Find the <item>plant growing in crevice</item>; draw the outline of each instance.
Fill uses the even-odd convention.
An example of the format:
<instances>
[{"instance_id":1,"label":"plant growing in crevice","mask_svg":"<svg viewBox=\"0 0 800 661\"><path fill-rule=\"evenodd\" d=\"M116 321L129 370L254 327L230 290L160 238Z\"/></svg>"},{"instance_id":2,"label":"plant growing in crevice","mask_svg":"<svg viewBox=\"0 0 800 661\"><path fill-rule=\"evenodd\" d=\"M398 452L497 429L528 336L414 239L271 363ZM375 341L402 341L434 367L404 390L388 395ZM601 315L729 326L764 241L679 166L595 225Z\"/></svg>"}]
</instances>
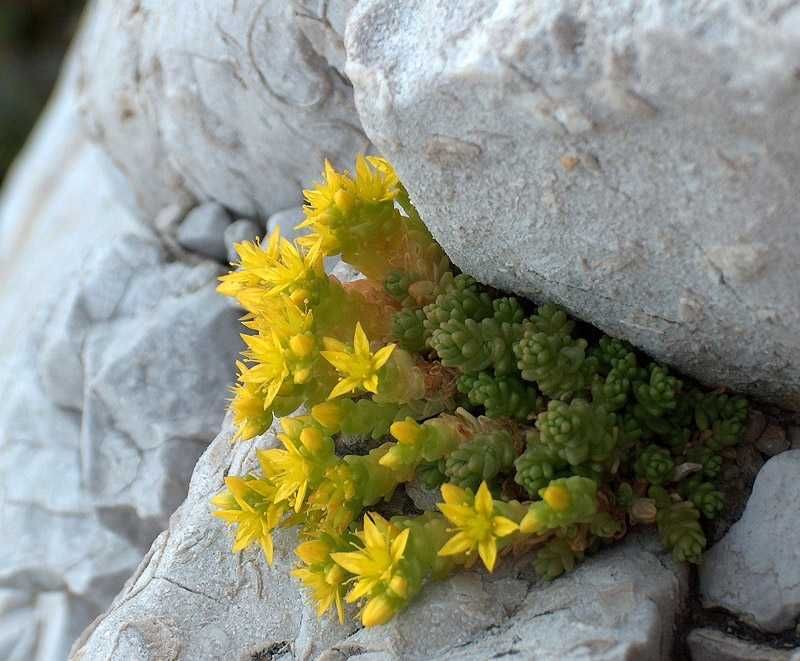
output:
<instances>
[{"instance_id":1,"label":"plant growing in crevice","mask_svg":"<svg viewBox=\"0 0 800 661\"><path fill-rule=\"evenodd\" d=\"M527 301L500 295L455 268L427 230L392 167L381 157L358 157L353 176L326 163L323 182L306 192L304 235L292 243L275 232L265 243L237 244L238 264L222 278L218 291L237 300L244 310L245 344L231 407L239 441L262 434L280 417L279 447L258 451L260 470L245 476L227 476L225 490L212 499L216 515L236 527L234 552L258 544L271 564L274 552L272 533L280 527L299 527L298 566L293 572L317 602L320 614L334 610L343 621L347 604L358 604L364 626L382 625L407 606L427 583L478 563L491 572L509 552L530 552L536 572L551 580L636 526L655 525L662 541L678 561L699 562L706 543L701 521L719 516L725 503L718 484L722 452L739 441L747 413L746 401L720 392L703 392L619 340L605 336L594 342L582 336L565 311L549 302L534 309ZM389 516L381 506L411 480L442 493L436 512ZM346 284L325 273L322 259L336 254L366 277ZM346 454L341 438L364 440L364 454Z\"/></svg>"}]
</instances>

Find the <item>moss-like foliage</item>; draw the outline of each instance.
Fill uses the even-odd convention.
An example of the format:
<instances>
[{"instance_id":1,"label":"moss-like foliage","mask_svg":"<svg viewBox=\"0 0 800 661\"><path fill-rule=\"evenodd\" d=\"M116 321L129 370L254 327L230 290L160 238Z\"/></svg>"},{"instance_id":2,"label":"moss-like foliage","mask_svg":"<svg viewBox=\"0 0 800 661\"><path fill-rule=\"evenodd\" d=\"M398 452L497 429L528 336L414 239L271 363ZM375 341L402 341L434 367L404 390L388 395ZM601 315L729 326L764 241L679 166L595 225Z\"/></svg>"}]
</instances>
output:
<instances>
[{"instance_id":1,"label":"moss-like foliage","mask_svg":"<svg viewBox=\"0 0 800 661\"><path fill-rule=\"evenodd\" d=\"M324 180L306 193L304 234L292 243L273 233L265 243L238 244L239 263L221 279L219 290L244 308L245 343L231 407L239 441L263 434L278 416L280 446L258 451L259 469L245 476L227 476L224 490L213 498L216 516L236 527L234 552L257 544L271 563L274 529L291 526L299 527L298 565L294 573L318 603L320 615L334 610L343 621L348 604L359 604L358 616L365 627L383 624L406 607L427 583L479 562L490 572L508 554L532 553L535 571L550 580L571 569L587 554L638 526L656 525L662 541L678 560L699 561L706 542L701 521L719 516L726 502L718 484L723 451L738 441L748 409L744 399L700 390L615 338L587 334L557 306L546 303L537 309L512 296L502 296L455 269L429 234L391 166L383 158L359 158L353 175L326 166ZM409 482L441 492L436 511L390 516L384 504ZM323 272L323 257L339 255L366 277L345 284Z\"/></svg>"}]
</instances>

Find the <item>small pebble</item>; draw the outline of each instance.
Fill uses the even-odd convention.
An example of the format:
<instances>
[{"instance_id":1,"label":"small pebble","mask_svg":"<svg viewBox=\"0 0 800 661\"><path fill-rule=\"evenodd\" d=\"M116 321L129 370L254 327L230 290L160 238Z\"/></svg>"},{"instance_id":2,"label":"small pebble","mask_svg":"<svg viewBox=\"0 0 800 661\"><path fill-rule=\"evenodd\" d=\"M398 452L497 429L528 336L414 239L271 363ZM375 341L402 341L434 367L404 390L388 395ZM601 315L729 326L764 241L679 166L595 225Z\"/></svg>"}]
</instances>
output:
<instances>
[{"instance_id":1,"label":"small pebble","mask_svg":"<svg viewBox=\"0 0 800 661\"><path fill-rule=\"evenodd\" d=\"M237 262L239 258L234 248L234 244L246 241L253 241L264 234L264 229L252 221L247 219L239 219L229 225L224 232L224 239L228 254L228 261L231 263Z\"/></svg>"},{"instance_id":2,"label":"small pebble","mask_svg":"<svg viewBox=\"0 0 800 661\"><path fill-rule=\"evenodd\" d=\"M786 435L786 430L781 426L771 422L762 433L756 443L756 447L766 456L771 457L776 455L789 449L790 445Z\"/></svg>"},{"instance_id":3,"label":"small pebble","mask_svg":"<svg viewBox=\"0 0 800 661\"><path fill-rule=\"evenodd\" d=\"M176 236L178 243L186 249L193 252L222 261L226 259L228 253L224 238L224 234L231 221L230 217L224 207L214 201L199 205L189 212L178 227Z\"/></svg>"},{"instance_id":4,"label":"small pebble","mask_svg":"<svg viewBox=\"0 0 800 661\"><path fill-rule=\"evenodd\" d=\"M743 437L743 442L748 443L754 443L759 439L767 424L766 418L760 410L751 409L748 416Z\"/></svg>"}]
</instances>

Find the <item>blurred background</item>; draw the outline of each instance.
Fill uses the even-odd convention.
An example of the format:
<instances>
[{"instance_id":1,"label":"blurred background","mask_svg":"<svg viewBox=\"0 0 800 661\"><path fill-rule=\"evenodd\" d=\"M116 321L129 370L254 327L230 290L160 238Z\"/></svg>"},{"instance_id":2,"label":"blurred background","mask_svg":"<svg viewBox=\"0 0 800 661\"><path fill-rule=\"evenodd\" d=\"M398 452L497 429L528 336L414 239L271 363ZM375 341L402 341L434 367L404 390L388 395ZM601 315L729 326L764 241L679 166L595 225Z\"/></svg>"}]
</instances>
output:
<instances>
[{"instance_id":1,"label":"blurred background","mask_svg":"<svg viewBox=\"0 0 800 661\"><path fill-rule=\"evenodd\" d=\"M76 29L85 0L0 0L0 186L3 181L14 158L24 144L56 81L63 56Z\"/></svg>"}]
</instances>

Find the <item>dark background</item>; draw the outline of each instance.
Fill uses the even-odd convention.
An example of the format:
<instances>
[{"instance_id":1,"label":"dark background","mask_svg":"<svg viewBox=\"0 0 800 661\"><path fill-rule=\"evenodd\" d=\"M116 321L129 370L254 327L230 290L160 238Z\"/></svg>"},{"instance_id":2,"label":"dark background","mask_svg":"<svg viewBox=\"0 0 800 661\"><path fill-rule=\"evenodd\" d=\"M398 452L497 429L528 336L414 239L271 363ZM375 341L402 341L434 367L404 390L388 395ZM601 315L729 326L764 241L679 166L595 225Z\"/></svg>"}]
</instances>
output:
<instances>
[{"instance_id":1,"label":"dark background","mask_svg":"<svg viewBox=\"0 0 800 661\"><path fill-rule=\"evenodd\" d=\"M49 95L58 74L63 55L76 29L85 0L0 0L0 185L3 180L13 159L23 145Z\"/></svg>"}]
</instances>

